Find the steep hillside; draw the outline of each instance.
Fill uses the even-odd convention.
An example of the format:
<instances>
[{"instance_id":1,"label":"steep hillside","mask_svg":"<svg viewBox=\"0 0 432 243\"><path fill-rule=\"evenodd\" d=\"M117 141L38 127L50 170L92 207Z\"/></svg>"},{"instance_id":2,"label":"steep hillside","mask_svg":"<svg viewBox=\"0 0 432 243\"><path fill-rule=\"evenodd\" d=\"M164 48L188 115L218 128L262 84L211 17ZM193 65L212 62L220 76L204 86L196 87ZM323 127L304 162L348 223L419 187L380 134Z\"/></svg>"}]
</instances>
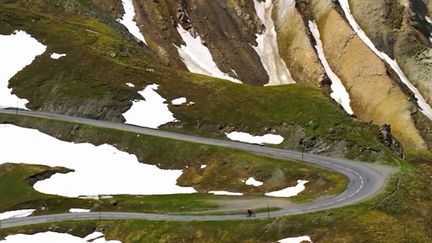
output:
<instances>
[{"instance_id":1,"label":"steep hillside","mask_svg":"<svg viewBox=\"0 0 432 243\"><path fill-rule=\"evenodd\" d=\"M406 146L417 149L426 149L431 146L430 133L427 128L431 126L432 110L427 102L430 100L431 44L429 37L432 27L427 18L429 1L358 1L354 0L332 1L271 1L231 1L227 0L213 1L182 1L133 1L136 13L136 20L150 47L163 63L171 67L228 79L233 78L248 84L260 85L267 84L280 84L294 82L312 84L329 94L333 93L331 76L338 76L348 92L354 114L362 121L372 121L377 125L390 124L397 138ZM186 45L182 30L188 31L203 47L207 48L222 76L195 67L200 65L199 57L181 54L182 45ZM322 39L324 52L330 67L334 70L334 75L325 70L314 46L316 41L312 36L309 26L310 21L317 22ZM358 31L353 29L353 22L347 18L347 13L352 13L353 20L367 35L358 37ZM395 58L400 65L397 69L388 61ZM261 53L277 53L281 56L265 56ZM109 11L112 7L96 2L100 6ZM388 55L387 59L376 52L381 51Z\"/></svg>"},{"instance_id":2,"label":"steep hillside","mask_svg":"<svg viewBox=\"0 0 432 243\"><path fill-rule=\"evenodd\" d=\"M28 108L34 110L51 111L65 114L117 121L124 121L123 113L129 110L133 101L142 99L138 92L148 85L155 83L161 85L157 91L162 97L170 101L176 98L186 96L188 100L193 101L193 105L176 106L169 103L169 108L178 122L169 123L161 128L204 134L217 137L225 137L225 132L240 131L261 135L269 132L281 135L285 138L284 147L366 160L385 160L388 150L378 127L361 123L349 117L338 105L316 88L300 85L275 86L263 88L229 82L186 72L165 66L155 52L135 40L124 27L117 22L108 11L103 11L104 5L93 5L89 2L77 2L72 0L55 2L38 1L33 4L32 8L24 11L28 6L27 2L16 1L2 4L0 32L4 34L10 34L17 29L26 31L47 46L47 51L9 81L14 93L29 100ZM50 53L66 53L65 57L57 60L50 58Z\"/></svg>"}]
</instances>

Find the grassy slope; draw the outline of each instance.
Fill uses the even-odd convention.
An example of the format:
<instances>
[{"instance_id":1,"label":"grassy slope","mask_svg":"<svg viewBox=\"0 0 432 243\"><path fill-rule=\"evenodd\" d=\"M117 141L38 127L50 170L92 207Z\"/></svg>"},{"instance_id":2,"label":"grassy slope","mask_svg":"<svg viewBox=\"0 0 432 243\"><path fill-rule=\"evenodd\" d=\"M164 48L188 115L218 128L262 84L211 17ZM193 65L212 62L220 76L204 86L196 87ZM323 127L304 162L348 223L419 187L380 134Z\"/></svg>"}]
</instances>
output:
<instances>
[{"instance_id":1,"label":"grassy slope","mask_svg":"<svg viewBox=\"0 0 432 243\"><path fill-rule=\"evenodd\" d=\"M432 242L432 217L430 213L432 209L432 190L430 186L430 174L432 170L432 161L418 158L410 163L402 162L402 171L399 176L395 176L384 193L373 199L358 205L311 214L288 217L272 220L267 220L212 222L156 222L131 220L127 221L108 221L100 222L92 221L54 224L59 231L67 231L79 235L85 235L96 228L105 230L108 238L121 240L125 243L135 242L272 242L287 237L306 235L310 235L314 242ZM8 234L20 232L37 232L51 228L49 224L0 231L0 237Z\"/></svg>"},{"instance_id":2,"label":"grassy slope","mask_svg":"<svg viewBox=\"0 0 432 243\"><path fill-rule=\"evenodd\" d=\"M327 144L336 144L342 141L346 142L337 155L366 160L385 160L390 153L377 138L378 127L354 121L334 102L318 89L302 85L293 85L273 87L255 87L239 85L216 79L169 69L158 63L151 51L138 45L128 38L119 26L107 21L108 25L90 16L97 16L101 19L108 18L96 10L87 15L85 9L92 9L89 3L79 4L73 0L62 2L59 6L68 5L64 9L45 1L32 1L32 8L28 8L28 2L18 1L1 5L0 33L9 34L17 29L25 30L48 47L48 51L11 80L11 86L17 94L30 100L29 108L118 121L123 119L121 114L130 108L131 100L139 98L137 92L147 84L156 83L160 85L159 93L168 100L184 96L197 104L189 107L169 107L181 122L167 125L163 128L189 133L200 133L215 137L224 137L224 133L235 129L260 134L273 130L287 138L282 147L299 149L299 140L303 137L316 138ZM65 58L58 60L49 59L50 52L68 53ZM125 82L133 82L137 88L126 87ZM65 3L75 3L73 8ZM154 68L155 72L148 71L147 68Z\"/></svg>"},{"instance_id":3,"label":"grassy slope","mask_svg":"<svg viewBox=\"0 0 432 243\"><path fill-rule=\"evenodd\" d=\"M0 212L7 211L12 209L33 208L38 210L34 214L60 213L67 212L71 208L83 208L90 209L94 211L121 211L144 212L186 212L196 210L209 210L217 208L217 205L205 202L209 197L202 195L187 195L155 196L138 197L130 196L117 196L111 199L92 200L76 199L42 194L34 190L29 184L28 178L36 174L43 173L52 169L42 166L35 166L19 164L6 164L0 166L0 195L8 195L0 199Z\"/></svg>"},{"instance_id":4,"label":"grassy slope","mask_svg":"<svg viewBox=\"0 0 432 243\"><path fill-rule=\"evenodd\" d=\"M309 180L306 190L296 197L295 201L307 201L319 196L335 194L345 189L347 181L344 176L322 169L301 164L294 162L269 158L229 149L190 143L142 135L138 136L132 133L86 126L80 126L70 123L34 118L17 117L10 115L0 115L0 123L11 123L26 127L34 128L65 141L82 142L90 142L97 145L108 143L113 145L119 149L137 155L138 159L145 163L153 164L165 169L183 169L184 173L178 180L179 185L192 186L199 192L206 192L212 190L241 191L247 195L258 196L266 192L282 189L296 184L297 179ZM191 211L212 208L212 205L207 205L199 200L212 198L208 196L194 196L149 197L145 199L126 197L114 198L120 205L113 210L129 210L166 211ZM9 174L5 174L6 178L15 178L13 184L19 184L21 193L31 190L27 185L24 189L23 177L31 176L32 166L24 170L16 169ZM25 200L21 199L6 203L0 199L0 209L8 209L15 205L29 201L36 203L35 197L31 196ZM258 187L248 186L242 181L252 176L264 182L264 186ZM161 207L157 208L158 200L162 200ZM200 169L200 165L207 165L206 169ZM138 205L143 201L149 205ZM3 184L12 184L6 180ZM8 196L12 198L19 193ZM3 195L9 195L7 191Z\"/></svg>"}]
</instances>

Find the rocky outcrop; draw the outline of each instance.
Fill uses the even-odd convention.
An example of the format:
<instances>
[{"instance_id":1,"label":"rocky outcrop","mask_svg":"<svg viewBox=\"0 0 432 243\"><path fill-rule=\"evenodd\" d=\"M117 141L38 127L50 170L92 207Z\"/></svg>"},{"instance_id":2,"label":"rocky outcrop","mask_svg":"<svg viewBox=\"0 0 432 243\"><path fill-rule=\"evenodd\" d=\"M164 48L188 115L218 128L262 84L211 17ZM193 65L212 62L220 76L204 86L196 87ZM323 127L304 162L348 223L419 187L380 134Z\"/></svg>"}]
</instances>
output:
<instances>
[{"instance_id":1,"label":"rocky outcrop","mask_svg":"<svg viewBox=\"0 0 432 243\"><path fill-rule=\"evenodd\" d=\"M432 24L428 23L426 17L432 5L430 1L417 0L405 1L369 0L349 0L353 14L356 19L375 45L379 49L394 57L409 80L417 89L430 106L432 99L432 65L432 42L429 37L432 32ZM421 132L422 137L430 144L429 137L425 130L420 128L417 122L417 127ZM403 89L408 96L412 97L408 89L401 85Z\"/></svg>"},{"instance_id":2,"label":"rocky outcrop","mask_svg":"<svg viewBox=\"0 0 432 243\"><path fill-rule=\"evenodd\" d=\"M288 7L282 4L288 1L278 1L274 10L274 15L276 20L276 29L278 34L278 38L280 54L286 63L294 80L301 83L308 83L317 86L321 86L323 78L325 75L324 69L321 65L311 41L309 33L301 14L294 5Z\"/></svg>"},{"instance_id":3,"label":"rocky outcrop","mask_svg":"<svg viewBox=\"0 0 432 243\"><path fill-rule=\"evenodd\" d=\"M363 42L355 33L344 19L340 12L336 10L336 6L329 1L317 1L311 1L310 6L320 31L325 53L331 66L335 72L341 79L350 95L351 101L351 105L357 117L363 121L372 121L376 124L380 125L385 124L391 124L395 136L409 147L426 148L424 140L420 135L411 116L411 112L416 109L414 104L402 90L397 81L393 80L382 60L375 55Z\"/></svg>"},{"instance_id":4,"label":"rocky outcrop","mask_svg":"<svg viewBox=\"0 0 432 243\"><path fill-rule=\"evenodd\" d=\"M404 151L402 146L393 136L391 132L391 128L390 125L385 124L381 126L380 125L379 136L380 138L383 142L386 145L392 150L396 152L399 156L403 158L404 156Z\"/></svg>"},{"instance_id":5,"label":"rocky outcrop","mask_svg":"<svg viewBox=\"0 0 432 243\"><path fill-rule=\"evenodd\" d=\"M136 0L136 5L138 25L145 36L150 48L168 65L179 68L186 69L180 58L176 47L184 44L177 31L177 24L181 24L184 29L189 30L194 36L199 35L210 51L214 60L221 71L241 80L245 83L257 85L267 84L269 78L257 54L251 46L256 45L255 36L262 28L254 9L253 2L244 0L240 1L161 1L150 1Z\"/></svg>"}]
</instances>

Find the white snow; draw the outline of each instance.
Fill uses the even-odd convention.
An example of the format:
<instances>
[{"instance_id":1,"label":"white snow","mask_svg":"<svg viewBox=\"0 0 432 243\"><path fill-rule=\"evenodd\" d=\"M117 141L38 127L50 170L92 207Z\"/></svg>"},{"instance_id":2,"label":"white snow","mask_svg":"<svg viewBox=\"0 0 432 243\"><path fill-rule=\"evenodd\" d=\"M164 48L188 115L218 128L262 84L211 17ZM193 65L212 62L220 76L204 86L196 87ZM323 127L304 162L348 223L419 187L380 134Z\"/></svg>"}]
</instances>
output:
<instances>
[{"instance_id":1,"label":"white snow","mask_svg":"<svg viewBox=\"0 0 432 243\"><path fill-rule=\"evenodd\" d=\"M154 165L140 163L135 155L121 151L110 145L105 144L98 146L87 143L73 143L62 141L33 129L24 128L8 124L1 124L0 129L0 165L4 163L23 163L53 167L64 167L74 171L66 174L56 174L47 179L37 182L33 187L41 193L72 197L102 195L151 195L186 194L197 192L191 187L181 187L176 185L178 179L182 174L182 170L163 170Z\"/></svg>"},{"instance_id":2,"label":"white snow","mask_svg":"<svg viewBox=\"0 0 432 243\"><path fill-rule=\"evenodd\" d=\"M417 89L411 83L405 75L399 66L396 60L391 59L387 54L378 50L373 43L366 34L360 27L353 16L351 12L349 4L349 0L338 0L341 6L349 23L353 29L362 40L372 51L389 65L397 74L401 80L414 94L417 99L418 105L424 114L430 119L432 119L432 109Z\"/></svg>"},{"instance_id":3,"label":"white snow","mask_svg":"<svg viewBox=\"0 0 432 243\"><path fill-rule=\"evenodd\" d=\"M312 243L312 241L310 237L308 236L301 236L299 237L291 237L283 239L278 241L278 243L295 243L310 242Z\"/></svg>"},{"instance_id":4,"label":"white snow","mask_svg":"<svg viewBox=\"0 0 432 243\"><path fill-rule=\"evenodd\" d=\"M157 128L162 125L167 123L177 121L173 115L168 108L168 104L165 103L166 100L155 91L158 90L158 85L153 84L145 87L143 91L138 92L145 100L139 100L133 101L133 105L128 111L123 114L123 116L126 120L126 123L140 126L145 127L153 128Z\"/></svg>"},{"instance_id":5,"label":"white snow","mask_svg":"<svg viewBox=\"0 0 432 243\"><path fill-rule=\"evenodd\" d=\"M18 218L27 217L33 214L36 210L34 209L22 209L24 210L19 210L11 211L0 213L0 220L8 219L13 218Z\"/></svg>"},{"instance_id":6,"label":"white snow","mask_svg":"<svg viewBox=\"0 0 432 243\"><path fill-rule=\"evenodd\" d=\"M202 169L204 169L208 166L206 165L201 165L200 168Z\"/></svg>"},{"instance_id":7,"label":"white snow","mask_svg":"<svg viewBox=\"0 0 432 243\"><path fill-rule=\"evenodd\" d=\"M126 87L127 86L131 88L135 87L135 85L131 83L126 83Z\"/></svg>"},{"instance_id":8,"label":"white snow","mask_svg":"<svg viewBox=\"0 0 432 243\"><path fill-rule=\"evenodd\" d=\"M315 47L318 53L318 56L328 76L332 82L331 89L332 90L331 97L343 107L348 114L352 115L353 111L350 105L350 98L348 93L339 77L335 74L331 68L325 55L322 42L320 38L320 34L317 24L309 20L309 28L317 44L316 43Z\"/></svg>"},{"instance_id":9,"label":"white snow","mask_svg":"<svg viewBox=\"0 0 432 243\"><path fill-rule=\"evenodd\" d=\"M274 197L292 197L297 195L305 189L305 184L309 181L302 180L298 180L297 183L297 185L293 187L289 187L281 190L268 193L264 194L267 196Z\"/></svg>"},{"instance_id":10,"label":"white snow","mask_svg":"<svg viewBox=\"0 0 432 243\"><path fill-rule=\"evenodd\" d=\"M222 72L214 61L212 56L208 48L202 44L202 41L199 35L195 38L187 31L180 25L178 25L177 30L183 40L187 44L177 47L180 56L183 62L186 66L190 72L201 74L214 77L228 80L237 83L241 83L241 81L231 77L227 74Z\"/></svg>"},{"instance_id":11,"label":"white snow","mask_svg":"<svg viewBox=\"0 0 432 243\"><path fill-rule=\"evenodd\" d=\"M244 194L242 193L235 192L221 191L210 191L208 192L215 195L219 195L234 196L241 196Z\"/></svg>"},{"instance_id":12,"label":"white snow","mask_svg":"<svg viewBox=\"0 0 432 243\"><path fill-rule=\"evenodd\" d=\"M173 105L177 106L181 106L181 105L186 103L187 101L188 100L184 97L180 97L180 98L173 99L171 102Z\"/></svg>"},{"instance_id":13,"label":"white snow","mask_svg":"<svg viewBox=\"0 0 432 243\"><path fill-rule=\"evenodd\" d=\"M10 235L5 238L5 240L0 241L0 243L61 243L86 243L90 242L97 243L121 243L120 241L112 240L109 241L105 239L103 234L99 232L92 233L84 238L82 238L65 233L60 233L48 231L49 232L43 232L31 235L23 234Z\"/></svg>"},{"instance_id":14,"label":"white snow","mask_svg":"<svg viewBox=\"0 0 432 243\"><path fill-rule=\"evenodd\" d=\"M135 11L133 3L133 0L122 0L123 7L125 12L122 18L123 19L117 19L117 21L126 27L130 33L134 36L139 40L143 42L147 45L147 43L144 36L141 32L134 19L135 17Z\"/></svg>"},{"instance_id":15,"label":"white snow","mask_svg":"<svg viewBox=\"0 0 432 243\"><path fill-rule=\"evenodd\" d=\"M294 82L284 60L280 57L278 44L277 39L277 35L274 22L272 18L273 6L274 8L273 0L268 0L264 2L259 2L256 0L254 0L255 9L259 18L264 25L265 29L263 33L255 35L257 36L256 42L257 40L258 45L253 47L259 56L264 68L269 76L269 81L268 85L272 85L289 84Z\"/></svg>"},{"instance_id":16,"label":"white snow","mask_svg":"<svg viewBox=\"0 0 432 243\"><path fill-rule=\"evenodd\" d=\"M262 184L263 186L263 182L259 181L258 181L252 177L251 177L249 178L245 181L246 186L247 185L251 185L257 187L261 186Z\"/></svg>"},{"instance_id":17,"label":"white snow","mask_svg":"<svg viewBox=\"0 0 432 243\"><path fill-rule=\"evenodd\" d=\"M10 35L0 35L0 65L1 69L0 74L0 108L16 108L27 109L26 106L29 100L18 98L16 95L12 94L12 89L8 89L9 80L19 72L32 63L36 57L42 54L46 51L46 46L43 45L30 35L23 31L16 31Z\"/></svg>"},{"instance_id":18,"label":"white snow","mask_svg":"<svg viewBox=\"0 0 432 243\"><path fill-rule=\"evenodd\" d=\"M68 212L73 213L87 213L91 211L90 209L73 208L72 208L68 210L70 211Z\"/></svg>"},{"instance_id":19,"label":"white snow","mask_svg":"<svg viewBox=\"0 0 432 243\"><path fill-rule=\"evenodd\" d=\"M89 241L90 241L103 237L104 235L103 233L96 231L88 235L84 238L84 240Z\"/></svg>"},{"instance_id":20,"label":"white snow","mask_svg":"<svg viewBox=\"0 0 432 243\"><path fill-rule=\"evenodd\" d=\"M283 136L271 134L267 134L263 136L255 136L248 133L234 131L225 135L231 140L237 141L254 144L281 144L284 140Z\"/></svg>"},{"instance_id":21,"label":"white snow","mask_svg":"<svg viewBox=\"0 0 432 243\"><path fill-rule=\"evenodd\" d=\"M59 59L66 56L66 54L52 53L50 56L50 58L55 59Z\"/></svg>"}]
</instances>

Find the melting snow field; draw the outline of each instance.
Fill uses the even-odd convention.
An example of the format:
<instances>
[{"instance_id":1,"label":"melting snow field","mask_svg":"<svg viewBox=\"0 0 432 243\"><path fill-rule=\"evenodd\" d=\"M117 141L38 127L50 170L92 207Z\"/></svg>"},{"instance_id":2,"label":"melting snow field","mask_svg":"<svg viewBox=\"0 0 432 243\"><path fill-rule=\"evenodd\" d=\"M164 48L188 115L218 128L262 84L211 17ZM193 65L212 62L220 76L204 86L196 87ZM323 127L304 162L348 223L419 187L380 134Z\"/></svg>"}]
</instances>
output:
<instances>
[{"instance_id":1,"label":"melting snow field","mask_svg":"<svg viewBox=\"0 0 432 243\"><path fill-rule=\"evenodd\" d=\"M331 97L343 107L348 114L352 115L353 111L350 105L350 99L349 95L344 86L342 82L339 78L333 71L330 66L325 55L322 42L321 43L320 33L317 25L313 22L309 20L309 28L317 44L316 43L315 47L318 53L318 56L327 74L332 82L331 89L332 90Z\"/></svg>"},{"instance_id":2,"label":"melting snow field","mask_svg":"<svg viewBox=\"0 0 432 243\"><path fill-rule=\"evenodd\" d=\"M64 167L75 171L65 174L56 174L47 179L37 182L33 187L41 193L72 197L100 195L117 195L121 194L142 195L188 194L197 192L191 187L181 187L176 185L178 179L182 174L182 170L163 170L153 165L140 163L135 155L120 151L114 147L106 144L98 146L86 143L78 144L62 141L33 129L23 128L12 125L5 124L0 126L0 148L2 148L0 155L0 164L7 163L22 163L55 167Z\"/></svg>"},{"instance_id":3,"label":"melting snow field","mask_svg":"<svg viewBox=\"0 0 432 243\"><path fill-rule=\"evenodd\" d=\"M214 77L228 80L233 82L242 83L236 79L231 77L227 74L222 72L214 61L212 56L208 48L202 44L202 41L199 35L195 38L187 31L180 25L178 25L177 29L179 33L186 45L182 45L179 47L177 47L179 54L183 62L186 66L190 72L201 74Z\"/></svg>"},{"instance_id":4,"label":"melting snow field","mask_svg":"<svg viewBox=\"0 0 432 243\"><path fill-rule=\"evenodd\" d=\"M278 243L297 243L308 242L312 242L312 241L309 236L302 236L298 237L292 237L283 239L278 241Z\"/></svg>"},{"instance_id":5,"label":"melting snow field","mask_svg":"<svg viewBox=\"0 0 432 243\"><path fill-rule=\"evenodd\" d=\"M262 186L263 184L263 182L259 181L258 181L252 177L251 177L245 181L246 186L247 185L251 185L257 187Z\"/></svg>"},{"instance_id":6,"label":"melting snow field","mask_svg":"<svg viewBox=\"0 0 432 243\"><path fill-rule=\"evenodd\" d=\"M417 89L411 83L405 75L401 69L396 61L392 59L385 53L378 50L373 43L366 34L360 27L353 16L351 12L349 4L349 0L338 0L341 6L349 23L353 29L362 40L372 51L389 65L391 66L393 70L397 73L402 82L412 91L417 99L417 102L423 113L430 119L432 119L432 109Z\"/></svg>"},{"instance_id":7,"label":"melting snow field","mask_svg":"<svg viewBox=\"0 0 432 243\"><path fill-rule=\"evenodd\" d=\"M274 197L291 197L296 196L305 189L305 184L309 181L302 180L298 180L297 183L297 185L293 187L289 187L281 190L268 193L264 194L267 196Z\"/></svg>"},{"instance_id":8,"label":"melting snow field","mask_svg":"<svg viewBox=\"0 0 432 243\"><path fill-rule=\"evenodd\" d=\"M235 192L221 191L209 191L209 193L216 195L234 196L241 196L244 194L242 193Z\"/></svg>"},{"instance_id":9,"label":"melting snow field","mask_svg":"<svg viewBox=\"0 0 432 243\"><path fill-rule=\"evenodd\" d=\"M125 12L122 18L123 19L118 19L117 21L126 27L130 33L134 36L139 40L143 42L147 45L147 43L137 24L134 19L135 17L135 11L133 3L133 0L122 0L123 7Z\"/></svg>"},{"instance_id":10,"label":"melting snow field","mask_svg":"<svg viewBox=\"0 0 432 243\"><path fill-rule=\"evenodd\" d=\"M36 210L34 209L25 209L21 210L11 211L0 213L0 220L8 219L13 218L18 218L27 217L33 214Z\"/></svg>"},{"instance_id":11,"label":"melting snow field","mask_svg":"<svg viewBox=\"0 0 432 243\"><path fill-rule=\"evenodd\" d=\"M51 58L56 60L66 56L66 54L53 53L50 55L50 59Z\"/></svg>"},{"instance_id":12,"label":"melting snow field","mask_svg":"<svg viewBox=\"0 0 432 243\"><path fill-rule=\"evenodd\" d=\"M168 108L168 104L165 103L166 100L155 91L158 90L158 85L153 84L148 86L142 91L138 92L145 100L139 100L133 101L132 108L122 115L126 119L126 123L139 126L153 128L157 128L162 125L167 123L177 121L173 115Z\"/></svg>"},{"instance_id":13,"label":"melting snow field","mask_svg":"<svg viewBox=\"0 0 432 243\"><path fill-rule=\"evenodd\" d=\"M90 242L97 243L122 243L119 241L108 241L104 238L104 234L99 232L95 232L83 238L82 238L65 233L49 232L36 233L38 234L28 235L24 234L10 235L5 238L5 240L0 241L0 243L86 243Z\"/></svg>"},{"instance_id":14,"label":"melting snow field","mask_svg":"<svg viewBox=\"0 0 432 243\"><path fill-rule=\"evenodd\" d=\"M284 60L280 57L278 44L277 39L277 35L274 22L272 18L273 0L268 0L264 2L259 2L256 0L254 0L255 9L259 18L265 27L265 31L261 34L257 34L257 40L258 46L253 46L260 58L264 68L269 76L269 81L268 85L276 85L294 83L294 82Z\"/></svg>"},{"instance_id":15,"label":"melting snow field","mask_svg":"<svg viewBox=\"0 0 432 243\"><path fill-rule=\"evenodd\" d=\"M84 209L76 208L72 208L68 210L70 211L68 212L73 213L87 213L91 211L90 209Z\"/></svg>"},{"instance_id":16,"label":"melting snow field","mask_svg":"<svg viewBox=\"0 0 432 243\"><path fill-rule=\"evenodd\" d=\"M34 61L36 57L42 54L46 51L46 47L24 31L16 31L10 35L0 35L0 65L1 69L0 74L0 108L16 108L27 109L26 106L28 100L19 98L15 95L12 94L12 89L8 89L9 80L19 72Z\"/></svg>"},{"instance_id":17,"label":"melting snow field","mask_svg":"<svg viewBox=\"0 0 432 243\"><path fill-rule=\"evenodd\" d=\"M231 140L254 144L281 144L284 140L283 136L271 134L267 134L263 136L254 136L250 134L242 132L232 132L225 135Z\"/></svg>"}]
</instances>

